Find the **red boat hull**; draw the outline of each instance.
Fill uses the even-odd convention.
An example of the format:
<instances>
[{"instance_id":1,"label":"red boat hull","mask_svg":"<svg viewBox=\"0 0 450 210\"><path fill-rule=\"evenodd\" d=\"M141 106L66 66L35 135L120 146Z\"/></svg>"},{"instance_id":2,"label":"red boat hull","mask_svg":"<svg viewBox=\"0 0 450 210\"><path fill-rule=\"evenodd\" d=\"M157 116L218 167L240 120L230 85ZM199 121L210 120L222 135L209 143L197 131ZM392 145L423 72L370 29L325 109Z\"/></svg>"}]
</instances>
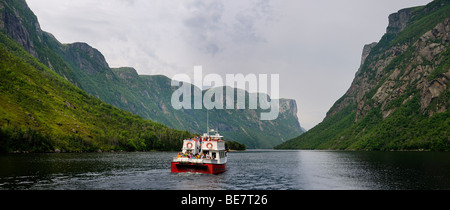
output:
<instances>
[{"instance_id":1,"label":"red boat hull","mask_svg":"<svg viewBox=\"0 0 450 210\"><path fill-rule=\"evenodd\" d=\"M226 164L202 164L186 163L172 162L171 165L171 172L174 173L185 173L189 172L193 173L214 174L218 174L222 173L226 171Z\"/></svg>"}]
</instances>

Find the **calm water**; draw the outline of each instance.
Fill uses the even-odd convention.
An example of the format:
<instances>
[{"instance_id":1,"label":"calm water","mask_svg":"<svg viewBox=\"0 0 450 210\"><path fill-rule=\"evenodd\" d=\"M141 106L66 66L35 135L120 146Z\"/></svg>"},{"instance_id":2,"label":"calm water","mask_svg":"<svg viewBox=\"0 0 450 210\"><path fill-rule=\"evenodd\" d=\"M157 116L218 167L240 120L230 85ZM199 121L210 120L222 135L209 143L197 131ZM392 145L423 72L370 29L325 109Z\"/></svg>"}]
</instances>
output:
<instances>
[{"instance_id":1,"label":"calm water","mask_svg":"<svg viewBox=\"0 0 450 210\"><path fill-rule=\"evenodd\" d=\"M138 189L149 190L173 190L177 189L188 190L214 190L218 189L233 190L312 190L371 189L380 190L403 189L450 189L450 153L400 152L346 152L324 151L290 151L253 150L249 151L229 153L228 172L219 175L189 174L170 174L170 161L177 153L165 152L137 153L103 153L81 154L13 154L0 156L0 189L77 190L93 189L132 190Z\"/></svg>"}]
</instances>

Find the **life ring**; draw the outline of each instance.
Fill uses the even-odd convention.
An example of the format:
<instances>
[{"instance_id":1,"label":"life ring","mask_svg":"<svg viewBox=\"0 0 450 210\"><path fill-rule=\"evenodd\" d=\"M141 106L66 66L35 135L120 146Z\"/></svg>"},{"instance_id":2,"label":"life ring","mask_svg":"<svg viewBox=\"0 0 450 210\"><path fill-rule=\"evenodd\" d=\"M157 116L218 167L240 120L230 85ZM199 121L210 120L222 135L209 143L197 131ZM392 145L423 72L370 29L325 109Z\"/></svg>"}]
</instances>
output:
<instances>
[{"instance_id":1,"label":"life ring","mask_svg":"<svg viewBox=\"0 0 450 210\"><path fill-rule=\"evenodd\" d=\"M194 145L190 142L188 143L187 144L187 148L191 149L193 146Z\"/></svg>"},{"instance_id":2,"label":"life ring","mask_svg":"<svg viewBox=\"0 0 450 210\"><path fill-rule=\"evenodd\" d=\"M209 143L205 146L209 149L213 148L213 144L211 143Z\"/></svg>"}]
</instances>

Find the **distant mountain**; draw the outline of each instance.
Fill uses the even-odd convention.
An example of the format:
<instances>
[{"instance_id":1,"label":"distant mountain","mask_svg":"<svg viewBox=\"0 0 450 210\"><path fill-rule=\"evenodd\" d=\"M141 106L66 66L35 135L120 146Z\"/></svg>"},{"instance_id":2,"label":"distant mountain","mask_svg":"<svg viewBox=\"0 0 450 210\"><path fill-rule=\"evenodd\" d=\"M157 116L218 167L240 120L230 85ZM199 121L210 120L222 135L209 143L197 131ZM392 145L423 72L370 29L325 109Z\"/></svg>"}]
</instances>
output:
<instances>
[{"instance_id":1,"label":"distant mountain","mask_svg":"<svg viewBox=\"0 0 450 210\"><path fill-rule=\"evenodd\" d=\"M298 137L276 147L278 149L330 149L365 150L450 150L450 115L449 111L450 99L449 85L450 73L450 1L446 0L436 0L425 6L404 9L389 16L389 25L386 33L378 43L373 43L364 47L361 66L350 88L344 96L337 101L329 111L324 121L309 131Z\"/></svg>"},{"instance_id":2,"label":"distant mountain","mask_svg":"<svg viewBox=\"0 0 450 210\"><path fill-rule=\"evenodd\" d=\"M175 110L171 104L171 98L173 93L179 87L171 87L171 79L164 76L146 76L138 75L136 71L132 68L117 68L112 70L120 81L120 83L125 85L131 93L138 94L136 99L143 102L138 104L131 102L129 95L126 96L122 95L119 103L116 99L113 104L124 109L131 109L130 111L134 112L153 120L178 129L187 130L194 133L202 133L206 131L206 109L198 110ZM301 133L301 128L297 116L297 105L295 100L284 99L280 99L280 114L278 119L271 121L260 121L260 114L264 110L252 110L248 109L242 110L213 110L209 111L209 124L210 128L215 128L228 139L237 141L241 143L246 144L248 148L271 148L275 145L283 142ZM193 92L202 90L192 85ZM224 98L226 97L226 88L223 88ZM245 92L248 104L249 93ZM237 95L237 90L235 89L235 95Z\"/></svg>"},{"instance_id":3,"label":"distant mountain","mask_svg":"<svg viewBox=\"0 0 450 210\"><path fill-rule=\"evenodd\" d=\"M87 93L98 98L107 103L119 108L141 116L146 119L161 123L173 128L181 130L186 130L193 133L203 133L206 129L206 110L174 110L171 105L171 96L176 89L171 86L171 80L164 76L139 76L134 68L120 68L114 69L110 68L103 55L99 51L85 43L62 44L52 35L41 30L37 19L24 0L0 0L0 30L8 36L16 41L29 53L55 72ZM295 100L280 99L280 117L273 121L259 121L259 115L255 115L256 110L218 110L212 111L210 117L211 127L218 128L221 133L229 139L246 144L248 148L270 148L287 140L299 135L303 132L297 118L297 106ZM193 86L192 89L199 89Z\"/></svg>"}]
</instances>

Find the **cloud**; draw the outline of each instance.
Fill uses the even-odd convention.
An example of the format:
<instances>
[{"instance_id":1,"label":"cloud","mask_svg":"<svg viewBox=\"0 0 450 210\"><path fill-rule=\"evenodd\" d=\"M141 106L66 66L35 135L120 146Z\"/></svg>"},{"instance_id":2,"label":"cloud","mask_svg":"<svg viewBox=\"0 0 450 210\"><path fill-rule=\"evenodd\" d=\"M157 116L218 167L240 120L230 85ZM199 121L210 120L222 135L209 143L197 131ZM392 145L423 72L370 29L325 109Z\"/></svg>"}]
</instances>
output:
<instances>
[{"instance_id":1,"label":"cloud","mask_svg":"<svg viewBox=\"0 0 450 210\"><path fill-rule=\"evenodd\" d=\"M194 43L194 46L199 50L204 53L214 55L222 50L223 46L220 46L220 39L222 36L222 30L226 26L222 20L222 16L224 12L224 6L221 1L216 0L210 1L203 1L198 0L194 1L185 3L185 6L189 14L183 22L188 31L186 39L187 42Z\"/></svg>"},{"instance_id":2,"label":"cloud","mask_svg":"<svg viewBox=\"0 0 450 210\"><path fill-rule=\"evenodd\" d=\"M186 37L186 41L190 43L197 48L199 52L214 56L215 55L224 52L227 48L231 46L235 49L238 45L250 45L265 41L264 35L260 33L259 28L266 26L273 15L271 5L269 0L248 1L244 1L236 8L236 1L216 0L209 1L199 0L187 1L184 5L188 13L183 22L187 30Z\"/></svg>"}]
</instances>

